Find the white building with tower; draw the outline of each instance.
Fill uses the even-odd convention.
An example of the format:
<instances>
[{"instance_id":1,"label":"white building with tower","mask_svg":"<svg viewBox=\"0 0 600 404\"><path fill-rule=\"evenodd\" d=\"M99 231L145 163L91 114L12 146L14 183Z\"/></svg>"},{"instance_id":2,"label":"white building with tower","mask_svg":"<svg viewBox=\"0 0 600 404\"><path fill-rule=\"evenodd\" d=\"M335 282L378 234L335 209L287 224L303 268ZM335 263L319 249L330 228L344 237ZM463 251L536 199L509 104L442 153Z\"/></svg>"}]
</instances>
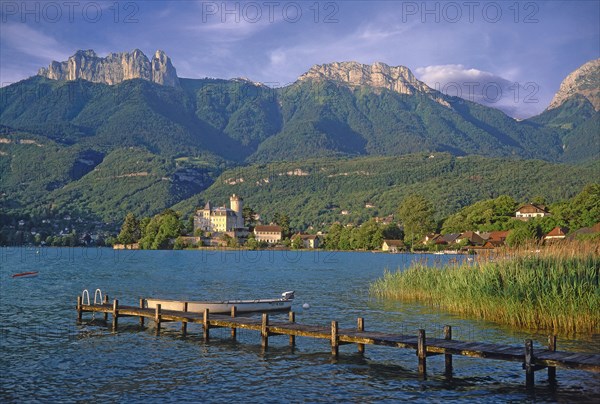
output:
<instances>
[{"instance_id":1,"label":"white building with tower","mask_svg":"<svg viewBox=\"0 0 600 404\"><path fill-rule=\"evenodd\" d=\"M197 209L194 219L194 231L201 230L205 232L224 233L233 232L244 229L244 219L242 214L243 208L243 198L233 194L230 198L230 208L223 207L213 208L208 201L203 209Z\"/></svg>"}]
</instances>

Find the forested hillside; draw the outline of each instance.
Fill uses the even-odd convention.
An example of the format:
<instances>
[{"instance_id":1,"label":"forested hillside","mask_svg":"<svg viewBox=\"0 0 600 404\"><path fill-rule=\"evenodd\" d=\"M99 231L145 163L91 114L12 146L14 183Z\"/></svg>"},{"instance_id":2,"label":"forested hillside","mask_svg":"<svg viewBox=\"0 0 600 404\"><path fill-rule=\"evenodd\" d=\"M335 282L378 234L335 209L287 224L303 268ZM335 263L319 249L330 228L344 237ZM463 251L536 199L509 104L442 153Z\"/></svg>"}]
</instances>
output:
<instances>
[{"instance_id":1,"label":"forested hillside","mask_svg":"<svg viewBox=\"0 0 600 404\"><path fill-rule=\"evenodd\" d=\"M210 188L200 194L178 204L173 208L187 214L210 200L214 205L225 205L232 193L243 196L246 204L260 213L264 222L271 221L276 213L285 213L290 217L293 227L301 229L311 225L318 227L335 222L352 223L363 221L375 216L383 216L395 213L402 199L409 194L421 194L433 202L436 219L441 219L474 202L507 194L519 201L528 201L536 197L542 197L549 203L567 199L577 194L600 173L600 162L579 166L556 164L535 160L494 159L474 156L458 157L445 153L417 154L400 157L374 157L350 159L313 159L297 162L258 164L225 171Z\"/></svg>"}]
</instances>

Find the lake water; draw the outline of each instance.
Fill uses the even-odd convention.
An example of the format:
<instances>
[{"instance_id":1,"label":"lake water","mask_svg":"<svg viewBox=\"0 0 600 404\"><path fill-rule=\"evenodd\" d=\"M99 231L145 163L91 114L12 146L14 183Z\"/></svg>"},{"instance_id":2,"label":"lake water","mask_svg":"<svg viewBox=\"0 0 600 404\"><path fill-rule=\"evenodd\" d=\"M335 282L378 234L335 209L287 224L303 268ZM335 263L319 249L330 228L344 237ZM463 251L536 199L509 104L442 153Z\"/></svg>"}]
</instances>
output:
<instances>
[{"instance_id":1,"label":"lake water","mask_svg":"<svg viewBox=\"0 0 600 404\"><path fill-rule=\"evenodd\" d=\"M444 324L452 324L454 339L490 341L522 345L525 338L533 338L539 348L545 343L546 335L513 330L493 323L466 319L419 305L376 300L368 296L368 285L389 269L404 268L416 259L436 265L450 259L446 256L432 255L275 251L115 251L108 249L54 249L0 248L0 402L80 402L89 400L115 402L364 402L437 402L443 400L470 402L543 401L600 401L600 379L597 374L557 369L558 386L548 386L545 370L536 374L536 389L528 393L524 387L524 374L520 364L454 356L454 377L445 378L443 356L428 358L428 379L419 379L415 351L366 345L364 357L356 352L356 345L341 346L338 360L331 359L329 341L297 337L295 349L288 346L288 336L271 336L267 352L262 351L258 332L239 330L237 341L231 340L228 329L211 329L211 340L204 343L200 325L189 325L187 338L180 335L180 323L166 323L158 336L151 323L146 329L139 328L137 318L120 318L118 333L92 320L92 313L84 313L83 324L77 324L76 297L86 288L92 296L97 287L122 304L137 304L140 297L159 297L179 299L218 299L278 297L282 291L296 290L294 309L298 323L329 325L335 319L344 329L356 326L356 317L364 317L366 329L414 334L423 327L431 337L441 337ZM600 352L600 335L576 339L558 338L560 350ZM37 278L11 279L10 274L33 270L41 272Z\"/></svg>"}]
</instances>

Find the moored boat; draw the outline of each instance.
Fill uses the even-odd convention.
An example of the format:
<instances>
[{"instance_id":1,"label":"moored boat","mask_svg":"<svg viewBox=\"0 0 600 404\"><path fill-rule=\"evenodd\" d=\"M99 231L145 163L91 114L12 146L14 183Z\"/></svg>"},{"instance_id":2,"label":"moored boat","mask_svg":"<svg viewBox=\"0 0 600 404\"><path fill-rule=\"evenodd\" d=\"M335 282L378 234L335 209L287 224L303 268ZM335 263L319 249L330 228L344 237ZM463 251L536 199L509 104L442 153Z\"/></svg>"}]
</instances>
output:
<instances>
[{"instance_id":1,"label":"moored boat","mask_svg":"<svg viewBox=\"0 0 600 404\"><path fill-rule=\"evenodd\" d=\"M215 301L186 301L166 299L150 298L146 299L147 308L156 308L157 304L161 304L161 310L165 310L184 311L184 303L188 303L187 311L202 313L207 309L212 313L230 313L233 306L235 306L238 313L260 312L281 311L286 311L290 309L293 303L294 295L294 291L288 291L283 293L281 298L271 299L237 300Z\"/></svg>"},{"instance_id":2,"label":"moored boat","mask_svg":"<svg viewBox=\"0 0 600 404\"><path fill-rule=\"evenodd\" d=\"M12 278L25 278L34 277L38 275L40 273L37 271L30 271L21 273L14 274L13 273Z\"/></svg>"}]
</instances>

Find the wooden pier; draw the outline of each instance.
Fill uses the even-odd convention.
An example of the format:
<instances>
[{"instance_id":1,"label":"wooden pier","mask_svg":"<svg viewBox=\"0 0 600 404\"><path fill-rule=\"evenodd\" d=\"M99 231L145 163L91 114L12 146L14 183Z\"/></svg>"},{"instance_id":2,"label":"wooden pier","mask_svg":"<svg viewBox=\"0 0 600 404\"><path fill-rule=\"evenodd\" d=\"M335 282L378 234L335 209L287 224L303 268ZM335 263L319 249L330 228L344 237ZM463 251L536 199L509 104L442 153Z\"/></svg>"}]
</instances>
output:
<instances>
[{"instance_id":1,"label":"wooden pier","mask_svg":"<svg viewBox=\"0 0 600 404\"><path fill-rule=\"evenodd\" d=\"M83 312L104 313L104 319L108 321L108 314L112 315L112 330L117 330L119 317L138 317L141 326L147 318L155 322L156 332L160 332L162 322L182 322L182 333L186 335L188 323L202 324L204 340L208 340L212 328L231 328L231 337L235 338L237 329L255 330L261 334L262 348L267 349L270 336L281 335L288 335L290 345L294 345L297 337L304 337L322 339L329 341L332 355L337 358L339 346L345 344L357 344L358 352L364 352L365 345L376 345L411 349L415 350L418 360L418 370L421 377L426 378L427 357L444 354L446 375L452 375L452 356L457 355L522 363L526 378L526 387L534 387L534 372L547 368L548 379L551 383L555 382L557 368L576 369L600 373L600 354L565 352L556 350L556 336L549 336L547 349L533 351L533 340L526 340L524 346L511 346L492 343L459 341L452 339L452 330L450 326L444 326L444 338L427 338L425 330L419 329L417 335L406 335L365 330L364 319L358 318L356 328L351 329L339 328L338 321L332 321L329 326L308 325L295 323L295 312L289 312L289 321L271 321L267 313L263 313L261 318L255 317L238 317L234 306L230 316L210 314L208 310L203 313L195 313L184 311L162 310L160 304L154 309L147 308L144 299L140 299L139 306L120 306L117 299L110 304L106 295L102 304L84 304L80 295L77 300L78 321L81 321Z\"/></svg>"}]
</instances>

